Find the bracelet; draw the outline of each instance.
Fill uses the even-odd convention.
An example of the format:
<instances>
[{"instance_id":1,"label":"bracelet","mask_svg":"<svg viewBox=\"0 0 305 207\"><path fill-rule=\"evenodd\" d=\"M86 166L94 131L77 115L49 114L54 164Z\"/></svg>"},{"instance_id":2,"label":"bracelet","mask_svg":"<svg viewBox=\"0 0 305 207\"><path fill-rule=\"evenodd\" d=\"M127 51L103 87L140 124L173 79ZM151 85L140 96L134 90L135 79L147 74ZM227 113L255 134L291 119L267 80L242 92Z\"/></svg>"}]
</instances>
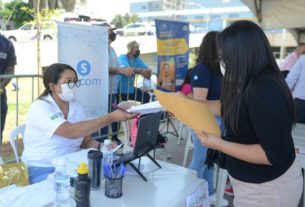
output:
<instances>
[{"instance_id":1,"label":"bracelet","mask_svg":"<svg viewBox=\"0 0 305 207\"><path fill-rule=\"evenodd\" d=\"M97 148L100 152L101 148L101 143L99 143Z\"/></svg>"}]
</instances>

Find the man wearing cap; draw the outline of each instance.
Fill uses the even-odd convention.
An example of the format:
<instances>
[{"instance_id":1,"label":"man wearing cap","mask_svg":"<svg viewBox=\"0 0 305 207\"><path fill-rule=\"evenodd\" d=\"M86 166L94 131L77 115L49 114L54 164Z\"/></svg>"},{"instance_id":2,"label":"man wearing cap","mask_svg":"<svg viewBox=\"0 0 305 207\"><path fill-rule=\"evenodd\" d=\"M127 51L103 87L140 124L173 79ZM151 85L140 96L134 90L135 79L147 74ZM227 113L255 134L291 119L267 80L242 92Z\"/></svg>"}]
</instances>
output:
<instances>
[{"instance_id":1,"label":"man wearing cap","mask_svg":"<svg viewBox=\"0 0 305 207\"><path fill-rule=\"evenodd\" d=\"M115 41L116 37L116 33L113 31L117 28L112 28L108 23L104 23L100 26L104 26L108 28L108 33L109 37L108 44L108 48L109 80L109 90L108 107L108 112L112 112L116 109L111 105L113 104L117 104L117 100L118 96L117 95L116 76L117 74L121 74L127 77L130 77L133 73L133 69L129 67L119 69L119 64L118 57L113 47L110 46L111 43ZM115 121L111 124L112 134L112 141L117 142L115 143L120 144L121 142L118 138L117 133L118 129L118 125ZM107 135L108 133L108 126L107 126L101 129L101 135Z\"/></svg>"},{"instance_id":2,"label":"man wearing cap","mask_svg":"<svg viewBox=\"0 0 305 207\"><path fill-rule=\"evenodd\" d=\"M132 41L127 44L127 54L124 54L119 57L119 60L122 68L130 67L133 68L133 73L143 75L144 78L148 78L149 79L151 75L151 71L139 56L140 56L139 43L135 41ZM148 93L144 92L140 89L136 87L134 87L134 76L128 77L125 75L121 74L117 76L117 82L118 88L121 93L121 96L122 100L134 100L145 103L149 102L150 97Z\"/></svg>"},{"instance_id":3,"label":"man wearing cap","mask_svg":"<svg viewBox=\"0 0 305 207\"><path fill-rule=\"evenodd\" d=\"M15 50L13 44L6 38L0 34L0 75L10 75L14 74L14 71L16 63L16 59ZM5 88L8 84L10 81L10 79L2 79L0 82L0 90L1 98L0 96L1 106L1 112L0 116L1 118L1 122L0 129L1 127L0 142L0 147L2 144L2 133L4 129L5 125L5 121L8 108L7 101L7 97Z\"/></svg>"}]
</instances>

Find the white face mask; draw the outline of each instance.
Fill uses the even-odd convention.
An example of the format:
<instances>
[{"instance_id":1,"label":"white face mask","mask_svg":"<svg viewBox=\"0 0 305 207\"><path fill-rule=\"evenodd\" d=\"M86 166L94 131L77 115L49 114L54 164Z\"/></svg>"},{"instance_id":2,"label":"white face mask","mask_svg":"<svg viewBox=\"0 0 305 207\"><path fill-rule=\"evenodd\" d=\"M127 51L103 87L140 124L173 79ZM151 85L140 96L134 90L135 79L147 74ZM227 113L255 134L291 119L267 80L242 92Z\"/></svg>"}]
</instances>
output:
<instances>
[{"instance_id":1,"label":"white face mask","mask_svg":"<svg viewBox=\"0 0 305 207\"><path fill-rule=\"evenodd\" d=\"M222 75L225 76L225 63L222 61L220 61L220 67Z\"/></svg>"},{"instance_id":2,"label":"white face mask","mask_svg":"<svg viewBox=\"0 0 305 207\"><path fill-rule=\"evenodd\" d=\"M60 94L58 94L61 99L62 100L66 102L70 102L74 100L75 98L76 91L76 87L71 88L73 89L69 88L69 87L67 83L63 83L65 84L59 84L61 85L62 93Z\"/></svg>"}]
</instances>

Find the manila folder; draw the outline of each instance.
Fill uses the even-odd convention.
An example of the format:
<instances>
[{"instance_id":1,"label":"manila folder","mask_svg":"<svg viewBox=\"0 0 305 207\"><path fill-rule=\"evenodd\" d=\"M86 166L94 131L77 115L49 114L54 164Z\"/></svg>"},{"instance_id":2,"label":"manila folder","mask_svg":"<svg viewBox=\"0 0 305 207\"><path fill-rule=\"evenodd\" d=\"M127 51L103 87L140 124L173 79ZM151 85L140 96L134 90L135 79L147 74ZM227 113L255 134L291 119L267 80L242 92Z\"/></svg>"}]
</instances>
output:
<instances>
[{"instance_id":1,"label":"manila folder","mask_svg":"<svg viewBox=\"0 0 305 207\"><path fill-rule=\"evenodd\" d=\"M191 128L196 132L204 131L208 133L220 136L220 131L219 127L216 122L214 115L210 111L207 105L204 104L197 101L195 101L174 93L168 93L156 90L154 92L160 104L168 111L174 114L178 120L182 121L186 125Z\"/></svg>"}]
</instances>

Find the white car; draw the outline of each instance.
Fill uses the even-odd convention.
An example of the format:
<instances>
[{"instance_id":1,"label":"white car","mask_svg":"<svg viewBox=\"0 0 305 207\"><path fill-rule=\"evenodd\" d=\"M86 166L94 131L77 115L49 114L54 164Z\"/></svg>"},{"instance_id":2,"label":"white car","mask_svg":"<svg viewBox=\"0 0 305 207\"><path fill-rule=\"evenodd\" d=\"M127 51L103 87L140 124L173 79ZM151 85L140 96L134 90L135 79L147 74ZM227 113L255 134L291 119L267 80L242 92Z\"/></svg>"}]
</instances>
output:
<instances>
[{"instance_id":1,"label":"white car","mask_svg":"<svg viewBox=\"0 0 305 207\"><path fill-rule=\"evenodd\" d=\"M2 31L0 33L7 38L12 41L25 41L36 40L37 38L37 28L35 23L27 23L16 30L12 30ZM53 22L42 22L41 25L41 39L44 40L51 40L56 39L56 24Z\"/></svg>"},{"instance_id":2,"label":"white car","mask_svg":"<svg viewBox=\"0 0 305 207\"><path fill-rule=\"evenodd\" d=\"M119 35L126 36L133 36L150 35L155 35L156 31L155 26L153 25L142 23L132 23L127 25L121 29L118 29L114 31Z\"/></svg>"}]
</instances>

